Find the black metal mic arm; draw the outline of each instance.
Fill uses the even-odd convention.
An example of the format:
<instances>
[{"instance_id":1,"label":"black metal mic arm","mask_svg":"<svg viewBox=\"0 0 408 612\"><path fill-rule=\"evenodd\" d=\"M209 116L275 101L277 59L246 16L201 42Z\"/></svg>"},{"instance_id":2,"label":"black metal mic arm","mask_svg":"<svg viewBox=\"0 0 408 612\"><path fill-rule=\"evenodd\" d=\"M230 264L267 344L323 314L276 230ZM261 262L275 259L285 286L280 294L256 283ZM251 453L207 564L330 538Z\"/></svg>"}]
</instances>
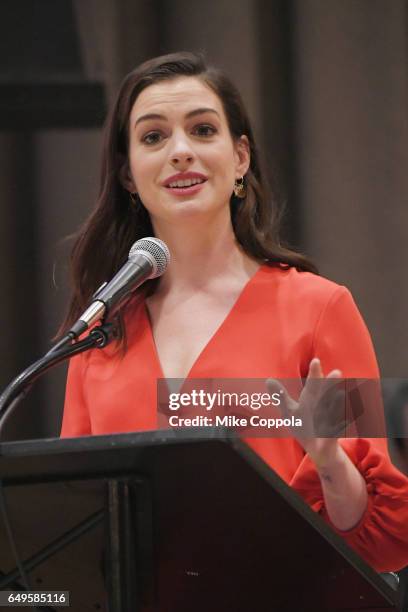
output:
<instances>
[{"instance_id":1,"label":"black metal mic arm","mask_svg":"<svg viewBox=\"0 0 408 612\"><path fill-rule=\"evenodd\" d=\"M81 340L70 344L66 344L68 338L63 339L65 341L63 345L59 342L41 358L28 367L14 379L0 395L0 425L8 409L13 405L13 407L22 399L26 396L34 381L40 377L51 368L60 363L73 356L93 348L103 348L115 338L116 329L113 323L106 323L93 329L88 336Z\"/></svg>"}]
</instances>

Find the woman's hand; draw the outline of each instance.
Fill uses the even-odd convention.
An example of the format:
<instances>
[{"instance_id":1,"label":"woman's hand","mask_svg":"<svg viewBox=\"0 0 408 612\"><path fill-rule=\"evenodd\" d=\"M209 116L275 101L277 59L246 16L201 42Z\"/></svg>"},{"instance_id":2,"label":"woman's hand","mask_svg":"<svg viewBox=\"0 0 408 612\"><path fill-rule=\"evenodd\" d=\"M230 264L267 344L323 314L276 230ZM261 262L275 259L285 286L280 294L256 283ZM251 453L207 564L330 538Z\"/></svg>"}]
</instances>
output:
<instances>
[{"instance_id":1,"label":"woman's hand","mask_svg":"<svg viewBox=\"0 0 408 612\"><path fill-rule=\"evenodd\" d=\"M278 387L283 390L281 408L285 417L294 415L302 420L303 425L301 437L296 431L292 432L315 465L320 478L325 505L330 519L339 530L346 531L352 528L359 522L365 511L368 499L366 484L363 477L340 445L336 436L348 425L345 416L345 393L338 390L338 383L342 373L338 370L333 370L325 378L319 359L315 358L310 363L308 376L297 403L279 381L273 380L267 382L269 392L276 392Z\"/></svg>"},{"instance_id":2,"label":"woman's hand","mask_svg":"<svg viewBox=\"0 0 408 612\"><path fill-rule=\"evenodd\" d=\"M272 393L280 390L281 400L280 410L285 418L294 416L301 419L302 423L301 433L295 428L291 431L307 453L317 466L324 465L331 460L336 451L337 443L337 437L344 429L346 424L345 415L345 393L339 389L339 383L342 375L340 370L332 370L325 378L322 369L319 358L315 358L310 362L308 376L298 400L294 400L281 382L273 379L267 381L268 391Z\"/></svg>"}]
</instances>

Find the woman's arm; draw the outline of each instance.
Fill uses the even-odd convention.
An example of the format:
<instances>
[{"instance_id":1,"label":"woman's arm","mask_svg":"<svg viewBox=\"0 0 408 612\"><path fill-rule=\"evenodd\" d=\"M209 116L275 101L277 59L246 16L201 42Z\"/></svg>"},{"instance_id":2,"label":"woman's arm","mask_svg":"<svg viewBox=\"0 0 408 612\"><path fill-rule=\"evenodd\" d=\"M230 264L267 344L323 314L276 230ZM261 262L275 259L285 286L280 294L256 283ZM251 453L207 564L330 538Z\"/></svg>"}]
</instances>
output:
<instances>
[{"instance_id":1,"label":"woman's arm","mask_svg":"<svg viewBox=\"0 0 408 612\"><path fill-rule=\"evenodd\" d=\"M340 445L337 440L333 440L332 448L328 450L323 454L314 458L309 451L309 456L315 464L321 483L324 501L328 516L335 527L342 531L348 531L358 524L365 512L368 501L367 486L363 477Z\"/></svg>"},{"instance_id":2,"label":"woman's arm","mask_svg":"<svg viewBox=\"0 0 408 612\"><path fill-rule=\"evenodd\" d=\"M361 474L340 445L336 437L301 437L294 432L294 434L314 464L320 479L325 506L329 519L336 528L342 531L348 531L357 525L364 514L368 501L366 482ZM282 407L285 415L295 415L303 421L303 432L310 432L312 436L321 426L325 436L329 435L327 431L328 423L322 422L328 412L332 422L340 422L344 418L343 411L343 401L341 401L339 416L333 419L337 414L331 409L336 399L335 385L341 376L340 370L334 370L324 377L320 361L317 357L310 362L308 377L298 402L291 398L286 390L284 395ZM276 381L271 380L268 385L271 392L275 390ZM280 382L278 386L283 387Z\"/></svg>"},{"instance_id":3,"label":"woman's arm","mask_svg":"<svg viewBox=\"0 0 408 612\"><path fill-rule=\"evenodd\" d=\"M408 564L408 480L391 464L387 451L386 440L377 436L385 429L381 404L375 391L372 402L367 400L366 412L362 417L364 428L359 418L359 427L368 437L343 438L335 442L335 447L339 446L357 471L357 476L347 460L340 468L342 453L329 448L330 439L325 439L320 447L315 439L308 447L303 440L303 449L307 452L290 482L291 486L341 535L350 546L378 571L397 571ZM366 327L348 291L340 287L330 300L320 318L315 330L311 356L318 356L325 372L331 372L340 367L343 379L370 379L378 382L379 374L372 343ZM338 506L335 498L339 492L347 499ZM322 475L329 475L334 483L322 482ZM354 513L346 531L348 511ZM367 495L366 504L361 503L363 495ZM353 528L352 523L362 515Z\"/></svg>"},{"instance_id":4,"label":"woman's arm","mask_svg":"<svg viewBox=\"0 0 408 612\"><path fill-rule=\"evenodd\" d=\"M348 531L358 524L367 507L368 499L366 481L340 445L337 438L314 438L300 441L305 450L315 465L321 482L325 506L329 517L334 526L341 531ZM313 402L313 393L307 393L307 383L313 384L316 380L323 382L324 376L319 358L315 358L311 361L308 378L305 389L304 401ZM334 370L327 376L327 380L335 380L341 377L341 371ZM316 407L310 406L311 412Z\"/></svg>"},{"instance_id":5,"label":"woman's arm","mask_svg":"<svg viewBox=\"0 0 408 612\"><path fill-rule=\"evenodd\" d=\"M75 437L85 435L89 435L92 433L90 420L87 406L84 395L84 376L83 365L84 355L77 355L71 359L69 367L67 379L65 401L61 433L61 437Z\"/></svg>"}]
</instances>

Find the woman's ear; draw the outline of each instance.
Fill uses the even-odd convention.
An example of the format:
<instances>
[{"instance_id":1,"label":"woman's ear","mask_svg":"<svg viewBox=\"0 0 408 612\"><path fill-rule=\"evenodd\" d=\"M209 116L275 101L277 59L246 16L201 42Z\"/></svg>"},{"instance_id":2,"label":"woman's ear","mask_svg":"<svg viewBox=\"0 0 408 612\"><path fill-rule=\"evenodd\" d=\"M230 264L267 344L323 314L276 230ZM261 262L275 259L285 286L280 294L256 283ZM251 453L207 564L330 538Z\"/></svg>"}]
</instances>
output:
<instances>
[{"instance_id":1,"label":"woman's ear","mask_svg":"<svg viewBox=\"0 0 408 612\"><path fill-rule=\"evenodd\" d=\"M250 148L249 141L246 135L242 135L235 143L236 172L236 178L240 178L246 174L249 168L250 164Z\"/></svg>"},{"instance_id":2,"label":"woman's ear","mask_svg":"<svg viewBox=\"0 0 408 612\"><path fill-rule=\"evenodd\" d=\"M119 181L124 189L128 191L129 193L133 193L137 192L136 187L131 175L127 158L121 155L118 177L119 177Z\"/></svg>"}]
</instances>

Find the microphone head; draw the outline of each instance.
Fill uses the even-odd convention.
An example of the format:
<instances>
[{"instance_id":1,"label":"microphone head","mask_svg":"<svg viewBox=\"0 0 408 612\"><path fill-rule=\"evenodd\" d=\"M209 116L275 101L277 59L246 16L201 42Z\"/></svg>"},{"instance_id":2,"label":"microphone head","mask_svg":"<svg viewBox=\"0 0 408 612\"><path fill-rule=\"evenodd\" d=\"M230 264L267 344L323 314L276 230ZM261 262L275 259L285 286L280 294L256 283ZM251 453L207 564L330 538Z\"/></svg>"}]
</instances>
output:
<instances>
[{"instance_id":1,"label":"microphone head","mask_svg":"<svg viewBox=\"0 0 408 612\"><path fill-rule=\"evenodd\" d=\"M170 261L170 253L166 244L160 239L153 237L146 237L135 242L132 246L129 252L129 259L132 259L139 255L142 255L147 258L152 265L152 271L149 278L151 279L159 277L165 272Z\"/></svg>"}]
</instances>

